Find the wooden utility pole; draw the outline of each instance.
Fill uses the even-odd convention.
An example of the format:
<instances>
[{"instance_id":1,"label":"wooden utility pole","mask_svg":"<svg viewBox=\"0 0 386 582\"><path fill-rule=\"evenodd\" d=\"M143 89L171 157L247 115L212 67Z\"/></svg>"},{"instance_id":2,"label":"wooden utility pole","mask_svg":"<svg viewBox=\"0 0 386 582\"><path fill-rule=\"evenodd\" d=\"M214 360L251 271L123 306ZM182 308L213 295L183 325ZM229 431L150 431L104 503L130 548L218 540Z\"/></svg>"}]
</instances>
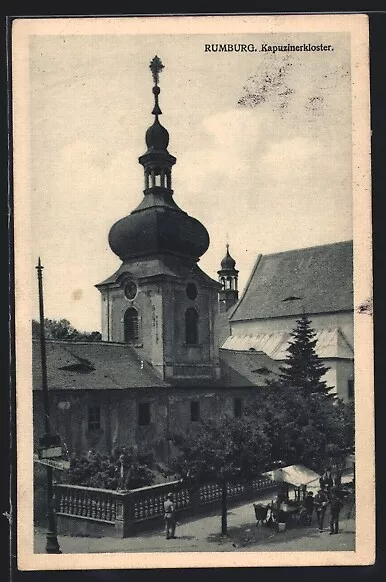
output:
<instances>
[{"instance_id":1,"label":"wooden utility pole","mask_svg":"<svg viewBox=\"0 0 386 582\"><path fill-rule=\"evenodd\" d=\"M42 273L43 267L39 256L37 268L39 297L40 329L41 366L42 370L42 384L44 411L44 423L45 431L41 444L45 447L49 448L57 443L57 437L51 434L48 387L47 376L47 369L46 348L44 322L44 313L43 290ZM55 514L53 490L53 466L46 465L47 475L47 520L46 543L46 552L51 554L53 553L60 554L61 552L58 541L57 536L56 518Z\"/></svg>"}]
</instances>

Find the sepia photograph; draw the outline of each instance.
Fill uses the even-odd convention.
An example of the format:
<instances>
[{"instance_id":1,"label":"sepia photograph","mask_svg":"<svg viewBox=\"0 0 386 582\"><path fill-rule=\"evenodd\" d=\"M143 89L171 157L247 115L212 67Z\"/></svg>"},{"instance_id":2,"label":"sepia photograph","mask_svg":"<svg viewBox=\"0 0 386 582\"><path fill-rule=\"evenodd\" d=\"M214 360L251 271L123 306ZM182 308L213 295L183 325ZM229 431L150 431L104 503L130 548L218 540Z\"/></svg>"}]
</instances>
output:
<instances>
[{"instance_id":1,"label":"sepia photograph","mask_svg":"<svg viewBox=\"0 0 386 582\"><path fill-rule=\"evenodd\" d=\"M20 570L47 570L239 566L365 565L375 563L375 495L372 336L372 264L368 18L364 15L331 15L15 18L12 23L12 88L17 448L17 557Z\"/></svg>"}]
</instances>

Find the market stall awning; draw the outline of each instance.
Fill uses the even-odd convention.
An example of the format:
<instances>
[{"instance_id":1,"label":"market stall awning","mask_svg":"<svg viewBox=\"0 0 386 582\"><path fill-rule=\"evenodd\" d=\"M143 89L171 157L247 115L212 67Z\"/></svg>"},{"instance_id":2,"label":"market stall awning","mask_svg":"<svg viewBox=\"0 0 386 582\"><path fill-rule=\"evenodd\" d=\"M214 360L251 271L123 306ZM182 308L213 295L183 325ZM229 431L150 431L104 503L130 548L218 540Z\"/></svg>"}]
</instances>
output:
<instances>
[{"instance_id":1,"label":"market stall awning","mask_svg":"<svg viewBox=\"0 0 386 582\"><path fill-rule=\"evenodd\" d=\"M318 480L320 477L320 475L308 468L302 465L293 465L277 469L272 470L262 474L268 477L275 481L281 482L285 482L295 486L307 485Z\"/></svg>"}]
</instances>

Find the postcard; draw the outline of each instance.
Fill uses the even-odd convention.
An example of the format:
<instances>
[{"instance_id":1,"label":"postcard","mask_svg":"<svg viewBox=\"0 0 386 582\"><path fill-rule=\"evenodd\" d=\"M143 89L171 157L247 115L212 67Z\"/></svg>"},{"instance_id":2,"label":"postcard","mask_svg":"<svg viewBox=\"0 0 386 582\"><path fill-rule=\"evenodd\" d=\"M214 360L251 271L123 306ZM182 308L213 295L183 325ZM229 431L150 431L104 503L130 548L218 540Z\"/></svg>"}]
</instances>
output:
<instances>
[{"instance_id":1,"label":"postcard","mask_svg":"<svg viewBox=\"0 0 386 582\"><path fill-rule=\"evenodd\" d=\"M17 18L12 20L11 64L17 464L17 561L20 570L124 569L143 568L368 565L375 561L375 492L372 327L372 247L371 214L369 49L367 16L359 14L189 16Z\"/></svg>"}]
</instances>

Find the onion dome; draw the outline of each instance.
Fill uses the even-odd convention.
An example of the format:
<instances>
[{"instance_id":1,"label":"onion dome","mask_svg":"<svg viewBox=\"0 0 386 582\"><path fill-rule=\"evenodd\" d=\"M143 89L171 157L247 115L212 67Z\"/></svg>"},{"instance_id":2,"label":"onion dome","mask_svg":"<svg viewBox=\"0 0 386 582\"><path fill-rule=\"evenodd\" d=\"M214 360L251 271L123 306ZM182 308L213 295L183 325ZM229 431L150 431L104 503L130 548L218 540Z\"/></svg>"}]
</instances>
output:
<instances>
[{"instance_id":1,"label":"onion dome","mask_svg":"<svg viewBox=\"0 0 386 582\"><path fill-rule=\"evenodd\" d=\"M112 226L109 235L109 243L113 252L123 260L140 256L152 255L160 253L170 253L188 258L197 262L209 247L209 236L207 230L199 221L180 209L173 199L173 191L171 187L171 170L177 159L166 150L169 144L169 133L160 123L158 118L162 113L158 100L160 90L158 86L159 73L165 67L156 55L150 64L154 82L153 93L155 101L152 113L155 117L153 125L147 130L145 138L148 150L139 159L140 164L144 167L145 182L144 197L138 207L129 215L121 219Z\"/></svg>"},{"instance_id":2,"label":"onion dome","mask_svg":"<svg viewBox=\"0 0 386 582\"><path fill-rule=\"evenodd\" d=\"M222 261L221 262L221 270L226 271L234 271L235 269L236 262L231 256L229 252L229 244L227 244L226 247L226 254Z\"/></svg>"},{"instance_id":3,"label":"onion dome","mask_svg":"<svg viewBox=\"0 0 386 582\"><path fill-rule=\"evenodd\" d=\"M154 205L143 210L139 207L128 216L114 224L109 233L109 243L113 252L123 260L138 256L151 255L161 253L168 253L187 257L196 261L205 253L209 246L209 236L205 227L196 219L179 209L175 209L172 204L168 205L164 204L158 205L155 199Z\"/></svg>"},{"instance_id":4,"label":"onion dome","mask_svg":"<svg viewBox=\"0 0 386 582\"><path fill-rule=\"evenodd\" d=\"M169 134L167 130L160 123L157 116L152 126L148 128L145 138L149 153L155 150L167 150L169 142Z\"/></svg>"}]
</instances>

